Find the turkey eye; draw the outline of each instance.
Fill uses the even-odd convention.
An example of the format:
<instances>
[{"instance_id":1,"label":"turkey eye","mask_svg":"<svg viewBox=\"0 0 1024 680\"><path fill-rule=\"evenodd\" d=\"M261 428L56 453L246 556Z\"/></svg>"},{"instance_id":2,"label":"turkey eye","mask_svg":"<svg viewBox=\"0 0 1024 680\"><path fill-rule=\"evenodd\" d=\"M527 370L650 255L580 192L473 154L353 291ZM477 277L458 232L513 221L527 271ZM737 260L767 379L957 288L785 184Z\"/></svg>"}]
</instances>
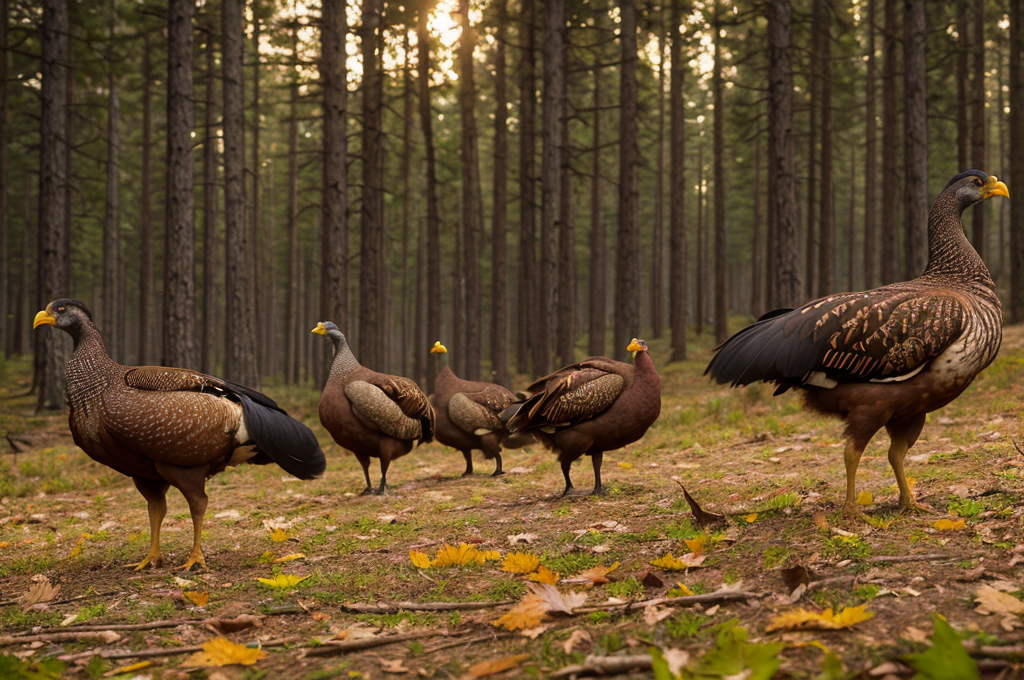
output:
<instances>
[{"instance_id":1,"label":"turkey eye","mask_svg":"<svg viewBox=\"0 0 1024 680\"><path fill-rule=\"evenodd\" d=\"M58 308L58 312L64 312L65 310L65 306L64 308L63 306Z\"/></svg>"},{"instance_id":2,"label":"turkey eye","mask_svg":"<svg viewBox=\"0 0 1024 680\"><path fill-rule=\"evenodd\" d=\"M980 179L976 179L975 178L974 183L976 186L981 187L983 183L982 183Z\"/></svg>"}]
</instances>

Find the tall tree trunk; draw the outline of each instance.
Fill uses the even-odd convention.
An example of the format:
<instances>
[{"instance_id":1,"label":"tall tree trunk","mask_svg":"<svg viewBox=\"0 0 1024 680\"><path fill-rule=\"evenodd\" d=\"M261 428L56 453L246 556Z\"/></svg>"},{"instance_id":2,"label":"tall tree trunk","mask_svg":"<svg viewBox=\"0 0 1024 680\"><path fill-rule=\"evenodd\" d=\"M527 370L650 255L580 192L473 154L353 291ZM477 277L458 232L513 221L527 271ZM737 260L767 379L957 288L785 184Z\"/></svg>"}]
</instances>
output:
<instances>
[{"instance_id":1,"label":"tall tree trunk","mask_svg":"<svg viewBox=\"0 0 1024 680\"><path fill-rule=\"evenodd\" d=\"M697 263L695 295L696 334L702 336L708 311L707 306L707 243L706 226L704 220L705 188L704 165L704 135L702 129L698 140L697 171L697 182L696 186L697 200L697 222L696 226L697 238L696 246L697 254Z\"/></svg>"},{"instance_id":2,"label":"tall tree trunk","mask_svg":"<svg viewBox=\"0 0 1024 680\"><path fill-rule=\"evenodd\" d=\"M507 265L507 165L508 153L506 48L508 15L507 0L497 0L498 23L496 27L494 115L494 160L493 191L491 299L491 380L502 385L508 385L508 317L506 271Z\"/></svg>"},{"instance_id":3,"label":"tall tree trunk","mask_svg":"<svg viewBox=\"0 0 1024 680\"><path fill-rule=\"evenodd\" d=\"M790 45L791 8L789 0L770 0L767 8L769 55L769 130L771 145L769 157L770 169L768 195L772 198L769 208L773 214L774 238L768 247L772 255L769 266L775 270L775 299L772 305L785 306L797 306L801 297L801 281L796 248L797 244L793 124L793 87Z\"/></svg>"},{"instance_id":4,"label":"tall tree trunk","mask_svg":"<svg viewBox=\"0 0 1024 680\"><path fill-rule=\"evenodd\" d=\"M650 297L651 311L652 337L656 339L662 337L663 317L663 277L663 196L664 174L665 112L665 52L666 32L664 24L664 12L659 14L658 35L658 124L654 198L654 210L652 236L652 260Z\"/></svg>"},{"instance_id":5,"label":"tall tree trunk","mask_svg":"<svg viewBox=\"0 0 1024 680\"><path fill-rule=\"evenodd\" d=\"M465 313L466 347L459 348L458 356L465 354L465 372L463 377L468 380L478 380L480 375L481 347L481 319L482 311L479 263L477 255L477 243L480 230L479 218L481 207L480 172L475 108L476 92L474 73L475 29L471 26L469 18L469 0L460 0L459 7L462 29L458 54L459 64L458 93L462 134L461 150L463 260L462 272L465 276Z\"/></svg>"},{"instance_id":6,"label":"tall tree trunk","mask_svg":"<svg viewBox=\"0 0 1024 680\"><path fill-rule=\"evenodd\" d=\"M315 308L321 320L334 322L344 331L351 331L348 278L349 245L348 241L347 198L347 76L345 47L347 34L347 0L322 0L320 77L323 91L323 133L322 186L319 302ZM314 351L326 368L330 348L320 342ZM315 379L319 386L327 379L326 370L317 371ZM302 338L310 335L299 328ZM307 267L307 275L311 273L311 267Z\"/></svg>"},{"instance_id":7,"label":"tall tree trunk","mask_svg":"<svg viewBox=\"0 0 1024 680\"><path fill-rule=\"evenodd\" d=\"M308 330L300 324L304 320L297 317L299 305L299 280L298 177L298 117L299 85L297 76L293 71L289 88L288 155L288 191L287 214L288 244L288 288L285 336L285 369L286 381L294 384L298 382L299 346ZM297 28L292 29L292 47L294 59L299 60L298 49ZM328 231L325 224L324 232Z\"/></svg>"},{"instance_id":8,"label":"tall tree trunk","mask_svg":"<svg viewBox=\"0 0 1024 680\"><path fill-rule=\"evenodd\" d=\"M256 328L260 329L255 338L255 353L258 370L270 375L274 374L270 353L274 334L271 330L272 324L269 320L275 318L268 314L273 306L273 288L266 285L270 276L270 269L263 260L263 253L268 250L266 241L261 245L262 212L260 178L260 62L261 6L259 0L251 0L250 6L253 30L253 91L251 107L252 125L252 162L250 171L252 184L251 197L252 215L248 237L248 254L252 275L251 282L251 297ZM268 261L273 262L273 256Z\"/></svg>"},{"instance_id":9,"label":"tall tree trunk","mask_svg":"<svg viewBox=\"0 0 1024 680\"><path fill-rule=\"evenodd\" d=\"M217 303L215 284L218 267L216 226L217 154L215 128L217 121L215 109L216 68L214 40L215 30L215 16L208 5L206 58L205 117L203 152L203 319L200 359L201 370L208 373L215 371L216 359L215 347L216 329L219 322L216 311Z\"/></svg>"},{"instance_id":10,"label":"tall tree trunk","mask_svg":"<svg viewBox=\"0 0 1024 680\"><path fill-rule=\"evenodd\" d=\"M40 199L37 274L38 305L69 295L69 256L67 235L69 227L65 206L70 152L67 136L67 77L69 20L67 0L44 0L41 33ZM64 369L70 353L70 339L55 327L38 332L36 345L38 374L35 383L40 387L37 410L63 409L65 405Z\"/></svg>"},{"instance_id":11,"label":"tall tree trunk","mask_svg":"<svg viewBox=\"0 0 1024 680\"><path fill-rule=\"evenodd\" d=\"M117 323L119 299L123 293L120 281L121 256L120 249L119 198L120 193L119 180L120 145L119 136L120 98L116 77L110 72L108 79L107 136L107 167L105 213L103 233L102 320L101 328L105 334L105 343L108 351L115 360L123 362L124 337Z\"/></svg>"},{"instance_id":12,"label":"tall tree trunk","mask_svg":"<svg viewBox=\"0 0 1024 680\"><path fill-rule=\"evenodd\" d=\"M601 109L602 105L600 57L595 54L593 96L592 153L590 211L591 225L590 236L589 291L589 330L588 355L593 356L604 356L607 330L607 240L604 222L603 209L601 147Z\"/></svg>"},{"instance_id":13,"label":"tall tree trunk","mask_svg":"<svg viewBox=\"0 0 1024 680\"><path fill-rule=\"evenodd\" d=\"M388 371L384 333L388 304L388 272L386 250L386 228L384 222L383 169L383 76L379 62L378 50L382 37L383 0L364 0L362 12L363 99L362 174L359 330L358 349L361 362L365 365L384 372Z\"/></svg>"},{"instance_id":14,"label":"tall tree trunk","mask_svg":"<svg viewBox=\"0 0 1024 680\"><path fill-rule=\"evenodd\" d=\"M402 99L403 107L402 123L403 127L400 167L402 186L401 229L401 260L400 343L400 362L398 366L401 375L407 375L409 352L412 348L414 358L412 378L420 384L424 384L425 377L422 373L423 365L427 350L426 345L417 334L412 338L411 326L409 318L411 287L412 282L419 283L420 279L409 276L409 250L411 215L411 208L414 201L411 180L412 140L414 118L413 83L409 33L406 29L403 33Z\"/></svg>"},{"instance_id":15,"label":"tall tree trunk","mask_svg":"<svg viewBox=\"0 0 1024 680\"><path fill-rule=\"evenodd\" d=\"M928 216L927 127L926 76L926 43L927 33L924 0L905 0L904 7L904 116L905 161L904 278L909 279L917 276L924 271L927 261Z\"/></svg>"},{"instance_id":16,"label":"tall tree trunk","mask_svg":"<svg viewBox=\"0 0 1024 680\"><path fill-rule=\"evenodd\" d=\"M267 330L255 328L255 310L253 294L250 248L254 247L246 224L244 112L243 33L243 0L222 0L222 42L224 171L225 281L226 310L240 310L232 316L232 328L225 335L225 378L259 389L255 334Z\"/></svg>"},{"instance_id":17,"label":"tall tree trunk","mask_svg":"<svg viewBox=\"0 0 1024 680\"><path fill-rule=\"evenodd\" d=\"M727 269L727 222L725 197L726 183L724 164L724 122L725 118L724 97L724 85L722 75L721 17L722 5L716 0L714 10L714 36L715 52L712 83L714 114L713 142L714 168L715 296L715 337L718 344L728 339L729 281Z\"/></svg>"},{"instance_id":18,"label":"tall tree trunk","mask_svg":"<svg viewBox=\"0 0 1024 680\"><path fill-rule=\"evenodd\" d=\"M1004 59L1005 49L1004 43L1000 39L996 53L998 61L997 75L996 138L1000 140L1007 139L1007 121L1005 95L1007 66ZM997 206L998 218L997 227L999 239L997 250L998 256L995 263L994 276L995 280L1003 280L1006 273L1006 262L1008 245L1008 238L1006 232L1009 201L998 201ZM1005 174L1007 170L1007 144L998 144L997 152L999 159L999 174Z\"/></svg>"},{"instance_id":19,"label":"tall tree trunk","mask_svg":"<svg viewBox=\"0 0 1024 680\"><path fill-rule=\"evenodd\" d=\"M137 313L138 319L138 337L136 362L141 365L146 365L152 362L155 355L151 348L152 340L153 276L151 182L152 112L152 85L154 80L151 57L152 47L149 34L145 33L144 40L142 87L142 139L140 181L140 199L139 230L140 234L139 257L139 300ZM205 366L201 366L201 370L206 370Z\"/></svg>"},{"instance_id":20,"label":"tall tree trunk","mask_svg":"<svg viewBox=\"0 0 1024 680\"><path fill-rule=\"evenodd\" d=\"M638 193L637 175L638 159L637 82L637 22L635 0L620 0L621 27L619 178L619 213L616 256L615 281L614 345L611 355L623 360L628 356L626 349L632 337L639 337L641 333L637 294L641 289L640 270Z\"/></svg>"},{"instance_id":21,"label":"tall tree trunk","mask_svg":"<svg viewBox=\"0 0 1024 680\"><path fill-rule=\"evenodd\" d=\"M192 23L194 8L193 0L170 0L168 21L167 176L165 239L163 342L162 365L192 368L198 367L198 356L195 345L194 207L192 147L191 133L194 127L194 113L192 67ZM235 334L244 334L244 329L233 329ZM227 0L225 6L233 1Z\"/></svg>"},{"instance_id":22,"label":"tall tree trunk","mask_svg":"<svg viewBox=\"0 0 1024 680\"><path fill-rule=\"evenodd\" d=\"M561 153L559 174L560 192L558 231L557 301L554 318L555 350L560 365L566 365L574 362L576 327L576 283L574 217L575 210L569 116L563 113L559 122L561 128L560 137L563 147ZM563 77L561 98L563 103L563 112L569 108L567 79Z\"/></svg>"},{"instance_id":23,"label":"tall tree trunk","mask_svg":"<svg viewBox=\"0 0 1024 680\"><path fill-rule=\"evenodd\" d=\"M533 370L536 375L546 374L550 369L553 338L557 328L552 319L556 313L558 290L558 238L562 195L559 175L564 142L562 138L562 118L564 114L563 86L565 57L564 38L565 25L564 14L564 0L547 0L544 5L542 147L541 190L542 194L541 217L541 251L539 300L540 304L536 311L538 323Z\"/></svg>"},{"instance_id":24,"label":"tall tree trunk","mask_svg":"<svg viewBox=\"0 0 1024 680\"><path fill-rule=\"evenodd\" d=\"M751 253L751 285L750 310L753 315L760 316L765 310L764 291L762 272L763 231L762 226L763 215L762 204L762 187L761 156L762 140L759 132L755 140L754 154L753 215L753 239Z\"/></svg>"},{"instance_id":25,"label":"tall tree trunk","mask_svg":"<svg viewBox=\"0 0 1024 680\"><path fill-rule=\"evenodd\" d=\"M847 290L855 290L856 256L857 251L856 244L856 229L855 216L856 194L856 146L851 144L850 153L850 189L848 207L847 258L847 273L848 277Z\"/></svg>"},{"instance_id":26,"label":"tall tree trunk","mask_svg":"<svg viewBox=\"0 0 1024 680\"><path fill-rule=\"evenodd\" d=\"M971 65L973 73L972 86L971 149L971 166L983 170L987 165L986 151L985 68L985 47L984 40L985 0L973 0L974 16L972 44L973 61ZM986 206L984 202L975 205L972 211L972 244L984 260L988 261L988 248L986 226Z\"/></svg>"},{"instance_id":27,"label":"tall tree trunk","mask_svg":"<svg viewBox=\"0 0 1024 680\"><path fill-rule=\"evenodd\" d=\"M437 192L438 188L432 123L433 119L430 100L430 36L427 25L430 0L425 0L419 8L417 26L419 92L420 120L423 132L426 166L427 218L426 241L427 273L427 307L426 326L428 341L439 341L442 331L442 312L440 295L441 285L440 252L440 218ZM427 361L427 393L432 392L437 372L436 362Z\"/></svg>"},{"instance_id":28,"label":"tall tree trunk","mask_svg":"<svg viewBox=\"0 0 1024 680\"><path fill-rule=\"evenodd\" d=\"M882 192L882 215L884 221L881 225L881 262L880 275L882 284L894 283L899 277L899 218L900 194L898 190L897 86L897 40L898 36L897 13L898 0L884 0L884 17L882 97L882 175L888 188Z\"/></svg>"},{"instance_id":29,"label":"tall tree trunk","mask_svg":"<svg viewBox=\"0 0 1024 680\"><path fill-rule=\"evenodd\" d=\"M836 291L836 227L834 181L832 94L831 33L832 8L827 0L816 0L816 5L820 5L820 23L816 25L815 33L819 35L820 81L821 160L820 202L820 213L819 226L820 232L818 278L818 295L824 296Z\"/></svg>"},{"instance_id":30,"label":"tall tree trunk","mask_svg":"<svg viewBox=\"0 0 1024 680\"><path fill-rule=\"evenodd\" d=\"M684 77L686 68L684 59L683 40L678 29L683 19L683 0L670 0L670 22L671 30L670 53L670 102L669 106L671 122L670 139L670 222L669 269L670 285L669 298L672 354L671 361L685 361L687 354L687 323L688 319L687 280L688 275L685 206L686 183L685 178L686 149L685 142L685 120Z\"/></svg>"},{"instance_id":31,"label":"tall tree trunk","mask_svg":"<svg viewBox=\"0 0 1024 680\"><path fill-rule=\"evenodd\" d=\"M1010 114L1009 147L1012 151L1009 161L1009 173L1011 182L1017 183L1018 178L1024 179L1024 0L1011 0L1009 4L1010 32L1010 55L1009 96ZM1024 323L1024 206L1019 201L1010 204L1010 283L1009 318L1011 323Z\"/></svg>"},{"instance_id":32,"label":"tall tree trunk","mask_svg":"<svg viewBox=\"0 0 1024 680\"><path fill-rule=\"evenodd\" d=\"M12 325L10 317L10 227L8 209L9 178L8 149L7 80L8 76L8 0L1 0L0 5L0 51L0 128L0 342L6 357L11 354ZM26 291L19 291L19 295L24 295Z\"/></svg>"},{"instance_id":33,"label":"tall tree trunk","mask_svg":"<svg viewBox=\"0 0 1024 680\"><path fill-rule=\"evenodd\" d=\"M536 0L523 0L520 43L523 47L520 78L520 150L519 157L520 225L517 320L517 345L516 368L518 373L528 373L528 364L533 363L537 375L534 349L539 346L537 338L540 330L540 302L537 278L536 247L536 185L535 181L536 79Z\"/></svg>"},{"instance_id":34,"label":"tall tree trunk","mask_svg":"<svg viewBox=\"0 0 1024 680\"><path fill-rule=\"evenodd\" d=\"M968 111L969 107L968 94L969 82L970 32L968 0L959 0L957 7L957 57L955 75L957 87L957 168L958 172L968 169L970 136L971 130L969 123Z\"/></svg>"},{"instance_id":35,"label":"tall tree trunk","mask_svg":"<svg viewBox=\"0 0 1024 680\"><path fill-rule=\"evenodd\" d=\"M864 288L869 289L876 285L877 245L877 177L876 72L877 68L875 55L876 47L876 0L868 0L868 44L865 104L865 149L864 172L865 181L864 196L865 200L864 219Z\"/></svg>"},{"instance_id":36,"label":"tall tree trunk","mask_svg":"<svg viewBox=\"0 0 1024 680\"><path fill-rule=\"evenodd\" d=\"M812 23L816 28L811 33L807 70L808 114L807 159L807 193L805 215L804 267L806 271L805 290L805 297L811 298L816 296L818 278L818 260L819 246L817 238L818 198L819 185L817 176L819 135L818 128L818 119L820 112L820 87L821 79L820 70L823 63L821 58L822 40L818 27L823 21L824 0L812 0Z\"/></svg>"},{"instance_id":37,"label":"tall tree trunk","mask_svg":"<svg viewBox=\"0 0 1024 680\"><path fill-rule=\"evenodd\" d=\"M31 260L33 247L32 200L32 175L24 172L23 179L22 230L20 280L14 308L14 334L12 349L13 354L21 355L25 354L27 348L33 344L27 336L30 329L27 322L29 313L28 306L37 302L37 297L31 279Z\"/></svg>"}]
</instances>

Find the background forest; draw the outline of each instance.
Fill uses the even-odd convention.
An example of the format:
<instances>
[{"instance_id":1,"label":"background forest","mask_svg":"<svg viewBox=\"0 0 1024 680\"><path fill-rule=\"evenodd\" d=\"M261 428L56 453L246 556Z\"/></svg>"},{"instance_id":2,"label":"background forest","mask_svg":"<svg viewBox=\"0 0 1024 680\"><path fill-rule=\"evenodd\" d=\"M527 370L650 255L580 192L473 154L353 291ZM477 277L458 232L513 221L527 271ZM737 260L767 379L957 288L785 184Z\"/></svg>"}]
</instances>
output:
<instances>
[{"instance_id":1,"label":"background forest","mask_svg":"<svg viewBox=\"0 0 1024 680\"><path fill-rule=\"evenodd\" d=\"M958 171L976 166L1007 181L1014 201L984 201L965 217L965 228L998 283L1008 321L1024 322L1024 221L1014 177L1024 176L1024 1L777 0L636 2L504 0L344 1L195 0L89 2L4 0L0 100L0 335L6 355L35 353L40 407L63 407L61 378L69 341L62 332L30 332L30 316L54 297L79 297L92 308L112 356L123 362L193 367L248 384L322 382L330 350L308 332L319 319L338 323L364 365L433 383L427 349L437 338L449 345L457 374L508 383L511 373L538 375L586 354L622 355L631 336L663 341L673 360L685 358L687 335L712 333L720 342L747 316L842 289L869 287L917 275L926 264L927 209L935 195Z\"/></svg>"}]
</instances>

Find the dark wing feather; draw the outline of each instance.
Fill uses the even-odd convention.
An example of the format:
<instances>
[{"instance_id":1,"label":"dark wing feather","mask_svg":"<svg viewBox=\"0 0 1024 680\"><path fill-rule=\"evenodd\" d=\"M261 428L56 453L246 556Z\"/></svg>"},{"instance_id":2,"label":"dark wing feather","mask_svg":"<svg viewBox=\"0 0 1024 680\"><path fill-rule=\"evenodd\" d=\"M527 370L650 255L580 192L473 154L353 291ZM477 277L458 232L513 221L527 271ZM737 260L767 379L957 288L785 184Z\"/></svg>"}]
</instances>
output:
<instances>
[{"instance_id":1,"label":"dark wing feather","mask_svg":"<svg viewBox=\"0 0 1024 680\"><path fill-rule=\"evenodd\" d=\"M860 382L900 377L914 372L942 353L964 330L966 311L959 296L900 284L866 292L837 295L814 301L794 310L769 313L722 344L706 370L717 382L743 386L759 380L778 383L782 389L805 382L811 373L819 372L838 382Z\"/></svg>"},{"instance_id":2,"label":"dark wing feather","mask_svg":"<svg viewBox=\"0 0 1024 680\"><path fill-rule=\"evenodd\" d=\"M435 416L434 411L426 396L415 382L405 377L374 373L361 378L382 390L391 400L395 402L406 416L420 420L422 428L422 435L421 440L424 444L433 440Z\"/></svg>"},{"instance_id":3,"label":"dark wing feather","mask_svg":"<svg viewBox=\"0 0 1024 680\"><path fill-rule=\"evenodd\" d=\"M151 366L140 366L129 369L124 376L124 382L128 387L146 391L179 391L198 392L227 397L236 402L240 401L239 395L243 395L259 405L279 411L286 412L269 397L255 390L221 378L186 369Z\"/></svg>"},{"instance_id":4,"label":"dark wing feather","mask_svg":"<svg viewBox=\"0 0 1024 680\"><path fill-rule=\"evenodd\" d=\"M544 388L526 400L507 422L506 426L510 433L545 427L570 426L596 417L608 409L621 393L626 382L620 374L593 367L585 361L553 373Z\"/></svg>"}]
</instances>

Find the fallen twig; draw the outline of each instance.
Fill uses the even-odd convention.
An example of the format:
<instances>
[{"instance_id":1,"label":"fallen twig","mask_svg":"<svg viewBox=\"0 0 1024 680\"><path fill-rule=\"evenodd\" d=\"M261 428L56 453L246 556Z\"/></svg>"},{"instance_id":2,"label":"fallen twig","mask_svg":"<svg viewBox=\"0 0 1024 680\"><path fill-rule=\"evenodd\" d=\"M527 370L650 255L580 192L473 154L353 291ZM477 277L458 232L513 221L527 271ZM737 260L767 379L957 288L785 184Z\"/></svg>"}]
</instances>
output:
<instances>
[{"instance_id":1,"label":"fallen twig","mask_svg":"<svg viewBox=\"0 0 1024 680\"><path fill-rule=\"evenodd\" d=\"M172 656L194 653L203 650L202 645L162 649L158 648L142 650L135 652L122 652L90 651L60 656L59 660L69 662L81 658L88 658L92 656L99 656L103 658L112 660L136 658L148 658ZM272 640L261 643L261 648L277 647L292 643L299 638L293 637Z\"/></svg>"},{"instance_id":2,"label":"fallen twig","mask_svg":"<svg viewBox=\"0 0 1024 680\"><path fill-rule=\"evenodd\" d=\"M980 645L973 644L969 641L965 641L964 646L970 655L978 658L997 659L1008 661L1019 661L1024 658L1024 645L1019 644L1010 646L1002 645L998 646L992 645Z\"/></svg>"},{"instance_id":3,"label":"fallen twig","mask_svg":"<svg viewBox=\"0 0 1024 680\"><path fill-rule=\"evenodd\" d=\"M370 604L362 603L347 603L340 606L342 611L350 613L397 613L401 611L454 611L488 609L514 604L514 601L508 600L497 602L447 602L427 603L407 602Z\"/></svg>"},{"instance_id":4,"label":"fallen twig","mask_svg":"<svg viewBox=\"0 0 1024 680\"><path fill-rule=\"evenodd\" d=\"M104 592L90 593L74 597L51 601L38 604L56 605L69 603L95 597L104 597L118 594L120 591L108 591ZM18 605L23 604L21 597L4 601L0 601L0 607L7 606Z\"/></svg>"},{"instance_id":5,"label":"fallen twig","mask_svg":"<svg viewBox=\"0 0 1024 680\"><path fill-rule=\"evenodd\" d=\"M217 625L245 624L234 630L239 630L259 624L257 617L247 620L226 619L218 617L208 618L163 620L145 623L131 624L101 624L91 623L39 629L30 632L26 631L14 633L10 636L25 639L35 634L42 634L62 632L112 631L132 631L153 630L189 626Z\"/></svg>"},{"instance_id":6,"label":"fallen twig","mask_svg":"<svg viewBox=\"0 0 1024 680\"><path fill-rule=\"evenodd\" d=\"M620 656L587 656L584 663L567 666L551 674L552 678L575 676L604 675L618 675L634 670L647 670L652 668L652 656L646 655Z\"/></svg>"},{"instance_id":7,"label":"fallen twig","mask_svg":"<svg viewBox=\"0 0 1024 680\"><path fill-rule=\"evenodd\" d=\"M912 562L931 561L949 559L955 559L955 557L945 554L925 554L921 555L885 556L870 557L860 561L866 563L895 563Z\"/></svg>"},{"instance_id":8,"label":"fallen twig","mask_svg":"<svg viewBox=\"0 0 1024 680\"><path fill-rule=\"evenodd\" d=\"M681 482L675 480L682 490L685 499L690 509L695 522L698 527L705 528L725 521L725 515L707 512L703 510L687 491Z\"/></svg>"},{"instance_id":9,"label":"fallen twig","mask_svg":"<svg viewBox=\"0 0 1024 680\"><path fill-rule=\"evenodd\" d=\"M444 649L459 646L469 646L483 642L496 641L503 638L513 637L511 633L502 633L495 631L494 633L483 635L467 640L457 640L433 646L428 648L424 648L422 654L427 655L435 653Z\"/></svg>"},{"instance_id":10,"label":"fallen twig","mask_svg":"<svg viewBox=\"0 0 1024 680\"><path fill-rule=\"evenodd\" d=\"M1024 448L1021 447L1018 443L1015 438L1011 438L1011 440L1016 450L1022 455L1024 455Z\"/></svg>"},{"instance_id":11,"label":"fallen twig","mask_svg":"<svg viewBox=\"0 0 1024 680\"><path fill-rule=\"evenodd\" d=\"M689 604L706 603L713 603L729 601L740 601L750 599L757 599L765 596L758 593L739 591L726 591L700 594L688 596L655 598L648 600L627 602L618 604L609 604L586 607L580 607L573 610L574 615L614 609L622 609L627 612L633 609L642 609L650 605L684 606Z\"/></svg>"},{"instance_id":12,"label":"fallen twig","mask_svg":"<svg viewBox=\"0 0 1024 680\"><path fill-rule=\"evenodd\" d=\"M70 631L22 636L6 635L0 636L0 647L38 642L51 643L80 641L85 640L98 640L108 644L118 641L121 637L115 632L107 630L99 631Z\"/></svg>"},{"instance_id":13,"label":"fallen twig","mask_svg":"<svg viewBox=\"0 0 1024 680\"><path fill-rule=\"evenodd\" d=\"M446 631L422 631L413 633L367 638L349 641L344 641L336 643L330 643L310 648L306 652L306 656L325 657L341 655L351 652L365 650L428 637L453 635Z\"/></svg>"}]
</instances>

